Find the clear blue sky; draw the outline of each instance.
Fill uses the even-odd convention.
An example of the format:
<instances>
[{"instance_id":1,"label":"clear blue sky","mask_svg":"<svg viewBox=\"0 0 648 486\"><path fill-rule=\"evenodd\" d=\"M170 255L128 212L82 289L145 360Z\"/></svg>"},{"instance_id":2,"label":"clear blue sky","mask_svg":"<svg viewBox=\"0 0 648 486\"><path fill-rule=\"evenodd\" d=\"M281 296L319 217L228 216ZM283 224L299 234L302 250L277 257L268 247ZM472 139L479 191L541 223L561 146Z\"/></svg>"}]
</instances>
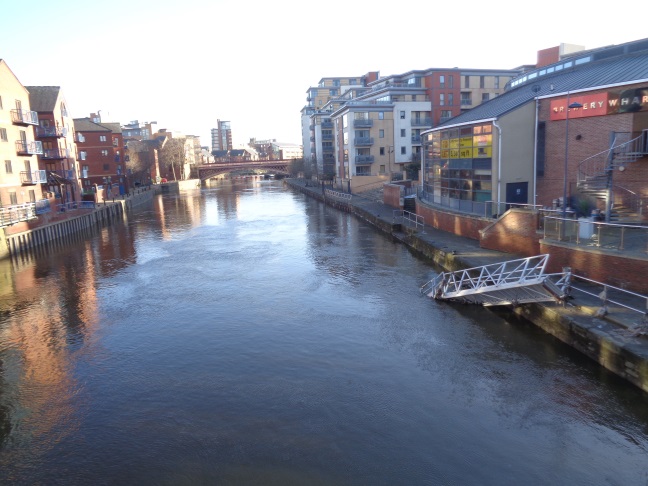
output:
<instances>
[{"instance_id":1,"label":"clear blue sky","mask_svg":"<svg viewBox=\"0 0 648 486\"><path fill-rule=\"evenodd\" d=\"M306 103L306 90L326 76L358 76L374 70L386 75L433 67L491 68L506 69L536 62L537 51L564 43L582 45L589 49L648 37L643 16L646 3L630 0L617 7L552 0L532 4L509 1L491 2L435 2L428 0L358 2L350 0L329 0L325 2L276 1L168 0L116 0L106 3L83 0L33 0L29 2L7 1L1 7L0 58L4 59L23 85L61 86L73 117L83 117L100 110L104 121L127 123L132 120L157 121L159 127L200 136L202 145L210 145L210 131L217 119L230 120L235 144L247 142L252 136L258 139L274 138L281 142L301 143L300 110Z\"/></svg>"}]
</instances>

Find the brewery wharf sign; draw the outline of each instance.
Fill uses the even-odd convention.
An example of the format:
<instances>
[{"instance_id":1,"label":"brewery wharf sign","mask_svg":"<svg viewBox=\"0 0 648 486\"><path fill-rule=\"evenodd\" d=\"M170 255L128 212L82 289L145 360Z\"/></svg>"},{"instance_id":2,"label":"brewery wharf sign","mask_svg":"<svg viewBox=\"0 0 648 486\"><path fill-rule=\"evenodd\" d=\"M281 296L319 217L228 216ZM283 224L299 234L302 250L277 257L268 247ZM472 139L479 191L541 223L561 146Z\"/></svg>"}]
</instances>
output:
<instances>
[{"instance_id":1,"label":"brewery wharf sign","mask_svg":"<svg viewBox=\"0 0 648 486\"><path fill-rule=\"evenodd\" d=\"M570 119L630 112L648 111L648 87L643 87L617 91L612 91L587 95L575 95L569 97L569 103L567 97L551 101L551 120L564 120L568 110ZM574 108L567 107L575 103L582 105L582 107Z\"/></svg>"}]
</instances>

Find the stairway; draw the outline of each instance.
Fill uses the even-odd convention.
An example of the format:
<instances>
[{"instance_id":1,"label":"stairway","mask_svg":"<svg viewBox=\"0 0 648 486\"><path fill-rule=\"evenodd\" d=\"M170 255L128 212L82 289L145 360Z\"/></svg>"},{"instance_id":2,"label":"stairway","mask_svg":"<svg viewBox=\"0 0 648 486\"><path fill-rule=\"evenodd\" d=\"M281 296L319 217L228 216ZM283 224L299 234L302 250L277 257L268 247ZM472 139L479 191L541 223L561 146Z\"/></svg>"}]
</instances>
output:
<instances>
[{"instance_id":1,"label":"stairway","mask_svg":"<svg viewBox=\"0 0 648 486\"><path fill-rule=\"evenodd\" d=\"M627 134L615 133L609 149L594 155L584 160L579 164L577 184L578 191L581 195L591 197L606 202L609 193L612 193L613 200L610 206L610 222L625 223L638 223L642 221L642 207L643 203L640 196L629 190L613 183L614 170L625 170L628 165L648 155L648 130L644 130L639 136L627 141L622 141L623 137L628 138Z\"/></svg>"}]
</instances>

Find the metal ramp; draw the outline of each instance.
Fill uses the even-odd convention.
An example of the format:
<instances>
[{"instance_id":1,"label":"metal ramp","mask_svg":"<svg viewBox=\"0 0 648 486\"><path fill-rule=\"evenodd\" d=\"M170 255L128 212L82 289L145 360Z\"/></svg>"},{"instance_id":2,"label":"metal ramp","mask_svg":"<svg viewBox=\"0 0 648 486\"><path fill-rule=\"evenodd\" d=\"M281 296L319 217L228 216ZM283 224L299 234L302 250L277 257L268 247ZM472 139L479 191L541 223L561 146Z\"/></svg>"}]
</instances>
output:
<instances>
[{"instance_id":1,"label":"metal ramp","mask_svg":"<svg viewBox=\"0 0 648 486\"><path fill-rule=\"evenodd\" d=\"M452 272L441 273L421 287L420 292L431 298L490 306L503 305L516 305L535 302L554 301L561 302L568 296L571 274L569 270L561 274L546 274L545 269L550 255L546 254Z\"/></svg>"}]
</instances>

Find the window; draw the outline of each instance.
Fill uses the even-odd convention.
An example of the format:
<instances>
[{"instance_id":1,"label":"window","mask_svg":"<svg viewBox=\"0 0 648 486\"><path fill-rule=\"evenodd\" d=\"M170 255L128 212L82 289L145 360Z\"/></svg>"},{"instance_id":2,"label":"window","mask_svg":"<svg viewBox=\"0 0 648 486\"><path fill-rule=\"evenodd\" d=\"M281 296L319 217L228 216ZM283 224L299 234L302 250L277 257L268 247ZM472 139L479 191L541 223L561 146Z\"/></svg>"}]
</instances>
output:
<instances>
[{"instance_id":1,"label":"window","mask_svg":"<svg viewBox=\"0 0 648 486\"><path fill-rule=\"evenodd\" d=\"M448 87L449 89L453 89L454 87L454 78L451 74L449 77L448 75Z\"/></svg>"},{"instance_id":2,"label":"window","mask_svg":"<svg viewBox=\"0 0 648 486\"><path fill-rule=\"evenodd\" d=\"M104 156L108 156L108 150L105 150L105 149L101 151L101 155Z\"/></svg>"},{"instance_id":3,"label":"window","mask_svg":"<svg viewBox=\"0 0 648 486\"><path fill-rule=\"evenodd\" d=\"M384 129L380 129L379 132L379 138L384 138Z\"/></svg>"},{"instance_id":4,"label":"window","mask_svg":"<svg viewBox=\"0 0 648 486\"><path fill-rule=\"evenodd\" d=\"M333 80L333 86L337 86L336 87L340 86L340 80Z\"/></svg>"},{"instance_id":5,"label":"window","mask_svg":"<svg viewBox=\"0 0 648 486\"><path fill-rule=\"evenodd\" d=\"M0 109L3 109L2 101L2 97L0 95Z\"/></svg>"},{"instance_id":6,"label":"window","mask_svg":"<svg viewBox=\"0 0 648 486\"><path fill-rule=\"evenodd\" d=\"M405 119L405 111L400 111L400 119Z\"/></svg>"},{"instance_id":7,"label":"window","mask_svg":"<svg viewBox=\"0 0 648 486\"><path fill-rule=\"evenodd\" d=\"M402 137L406 137L406 129L401 129L400 132L400 136Z\"/></svg>"},{"instance_id":8,"label":"window","mask_svg":"<svg viewBox=\"0 0 648 486\"><path fill-rule=\"evenodd\" d=\"M378 115L378 119L380 120L384 120L384 112L379 112Z\"/></svg>"},{"instance_id":9,"label":"window","mask_svg":"<svg viewBox=\"0 0 648 486\"><path fill-rule=\"evenodd\" d=\"M62 116L67 117L68 115L66 105L63 103L61 103L61 110Z\"/></svg>"},{"instance_id":10,"label":"window","mask_svg":"<svg viewBox=\"0 0 648 486\"><path fill-rule=\"evenodd\" d=\"M447 87L445 85L445 77L444 75L440 75L439 78L439 87L443 89L443 88Z\"/></svg>"},{"instance_id":11,"label":"window","mask_svg":"<svg viewBox=\"0 0 648 486\"><path fill-rule=\"evenodd\" d=\"M29 196L29 201L33 203L36 202L36 198L35 191L32 189L31 188L28 192Z\"/></svg>"},{"instance_id":12,"label":"window","mask_svg":"<svg viewBox=\"0 0 648 486\"><path fill-rule=\"evenodd\" d=\"M77 132L77 141L82 143L85 142L85 138L83 134L79 132Z\"/></svg>"},{"instance_id":13,"label":"window","mask_svg":"<svg viewBox=\"0 0 648 486\"><path fill-rule=\"evenodd\" d=\"M407 151L406 152L406 148L407 147L403 146L401 148L401 153L402 155L406 155Z\"/></svg>"},{"instance_id":14,"label":"window","mask_svg":"<svg viewBox=\"0 0 648 486\"><path fill-rule=\"evenodd\" d=\"M109 169L109 164L103 164L103 169L104 171L108 171Z\"/></svg>"},{"instance_id":15,"label":"window","mask_svg":"<svg viewBox=\"0 0 648 486\"><path fill-rule=\"evenodd\" d=\"M337 94L337 89L330 89L329 91L329 95L332 96L336 96Z\"/></svg>"},{"instance_id":16,"label":"window","mask_svg":"<svg viewBox=\"0 0 648 486\"><path fill-rule=\"evenodd\" d=\"M482 102L490 100L489 99L489 93L482 93Z\"/></svg>"},{"instance_id":17,"label":"window","mask_svg":"<svg viewBox=\"0 0 648 486\"><path fill-rule=\"evenodd\" d=\"M454 95L453 93L449 93L448 96L448 105L450 106L454 105Z\"/></svg>"},{"instance_id":18,"label":"window","mask_svg":"<svg viewBox=\"0 0 648 486\"><path fill-rule=\"evenodd\" d=\"M15 191L11 191L9 192L10 204L12 205L16 205L18 204L16 192Z\"/></svg>"},{"instance_id":19,"label":"window","mask_svg":"<svg viewBox=\"0 0 648 486\"><path fill-rule=\"evenodd\" d=\"M494 87L495 89L499 89L500 85L500 78L499 76L495 76L494 79Z\"/></svg>"},{"instance_id":20,"label":"window","mask_svg":"<svg viewBox=\"0 0 648 486\"><path fill-rule=\"evenodd\" d=\"M82 178L87 178L88 176L89 170L89 166L87 165L83 165L82 168Z\"/></svg>"},{"instance_id":21,"label":"window","mask_svg":"<svg viewBox=\"0 0 648 486\"><path fill-rule=\"evenodd\" d=\"M5 128L0 128L0 141L6 142L8 141L7 132Z\"/></svg>"},{"instance_id":22,"label":"window","mask_svg":"<svg viewBox=\"0 0 648 486\"><path fill-rule=\"evenodd\" d=\"M379 151L379 155L384 156L385 154L385 147L380 147Z\"/></svg>"},{"instance_id":23,"label":"window","mask_svg":"<svg viewBox=\"0 0 648 486\"><path fill-rule=\"evenodd\" d=\"M441 113L441 119L444 120L448 119L452 117L452 111L450 110L442 110Z\"/></svg>"},{"instance_id":24,"label":"window","mask_svg":"<svg viewBox=\"0 0 648 486\"><path fill-rule=\"evenodd\" d=\"M87 152L85 151L80 151L79 154L79 159L82 160L86 160L87 154Z\"/></svg>"},{"instance_id":25,"label":"window","mask_svg":"<svg viewBox=\"0 0 648 486\"><path fill-rule=\"evenodd\" d=\"M113 138L113 146L118 146L118 138Z\"/></svg>"},{"instance_id":26,"label":"window","mask_svg":"<svg viewBox=\"0 0 648 486\"><path fill-rule=\"evenodd\" d=\"M465 76L464 79L464 88L470 88L470 78L469 76Z\"/></svg>"},{"instance_id":27,"label":"window","mask_svg":"<svg viewBox=\"0 0 648 486\"><path fill-rule=\"evenodd\" d=\"M444 106L445 104L445 94L441 93L440 95L439 93L439 104L440 106Z\"/></svg>"},{"instance_id":28,"label":"window","mask_svg":"<svg viewBox=\"0 0 648 486\"><path fill-rule=\"evenodd\" d=\"M12 168L12 164L11 160L5 160L5 170L6 174L12 174L13 172Z\"/></svg>"},{"instance_id":29,"label":"window","mask_svg":"<svg viewBox=\"0 0 648 486\"><path fill-rule=\"evenodd\" d=\"M485 86L485 76L480 76L480 88L484 88Z\"/></svg>"},{"instance_id":30,"label":"window","mask_svg":"<svg viewBox=\"0 0 648 486\"><path fill-rule=\"evenodd\" d=\"M99 139L101 143L102 142L106 142L107 140L107 139L105 135L100 135Z\"/></svg>"}]
</instances>

